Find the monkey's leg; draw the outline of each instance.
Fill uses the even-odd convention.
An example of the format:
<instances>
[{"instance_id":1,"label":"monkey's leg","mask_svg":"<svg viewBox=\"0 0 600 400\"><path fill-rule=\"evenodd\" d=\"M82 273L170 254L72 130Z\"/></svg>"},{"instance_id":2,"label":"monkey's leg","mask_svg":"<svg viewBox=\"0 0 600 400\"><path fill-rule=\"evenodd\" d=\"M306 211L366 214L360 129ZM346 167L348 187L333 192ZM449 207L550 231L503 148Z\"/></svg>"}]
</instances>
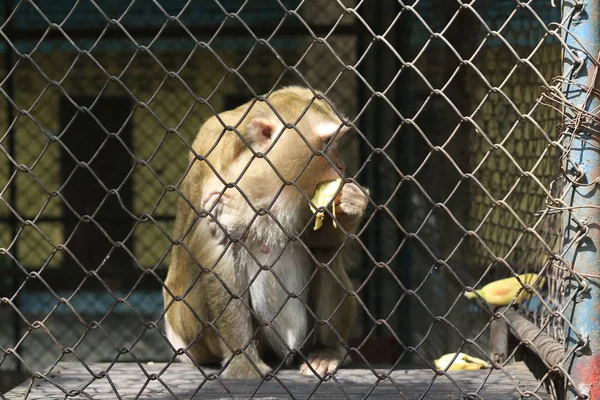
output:
<instances>
[{"instance_id":1,"label":"monkey's leg","mask_svg":"<svg viewBox=\"0 0 600 400\"><path fill-rule=\"evenodd\" d=\"M248 260L252 266L250 279L257 275L250 289L252 302L252 306L260 320L259 323L268 323L263 332L265 340L280 358L285 358L290 350L298 349L305 340L308 330L308 315L305 305L308 301L308 290L303 290L308 282L311 272L311 261L303 248L290 242L285 250L269 249L269 254L265 254L258 259L265 265L274 265L268 270L260 270L253 260ZM288 298L288 292L297 294L299 298ZM286 360L291 363L291 357ZM257 250L256 254L260 254Z\"/></svg>"},{"instance_id":2,"label":"monkey's leg","mask_svg":"<svg viewBox=\"0 0 600 400\"><path fill-rule=\"evenodd\" d=\"M172 297L164 291L165 305L170 305L165 318L165 335L175 350L186 349L196 363L201 364L213 363L217 361L205 343L206 335L196 338L202 329L200 323L194 314L190 310L187 305L180 302L176 302L172 303ZM192 359L186 354L176 355L177 361L191 363ZM203 303L186 300L190 305L194 304L194 310L202 311L204 307L195 305ZM195 341L190 345L191 340Z\"/></svg>"},{"instance_id":3,"label":"monkey's leg","mask_svg":"<svg viewBox=\"0 0 600 400\"><path fill-rule=\"evenodd\" d=\"M210 341L216 343L214 336L204 325L208 318L208 309L202 289L203 280L198 280L199 276L198 268L188 253L179 248L175 248L163 291L163 298L166 311L165 318L165 335L175 350L187 349L187 354L182 354L177 356L178 361L187 362L195 362L199 364L213 364L219 361L211 351ZM190 284L195 286L190 288Z\"/></svg>"},{"instance_id":4,"label":"monkey's leg","mask_svg":"<svg viewBox=\"0 0 600 400\"><path fill-rule=\"evenodd\" d=\"M344 357L346 351L342 343L347 343L356 314L356 299L348 294L352 289L352 284L344 268L342 261L339 256L330 264L331 268L321 268L311 283L311 291L314 295L313 309L319 320L327 322L323 324L319 324L316 330L316 348L308 355L307 360L315 371L320 375L331 373L337 368ZM325 262L329 261L332 252L321 250L314 250L313 253L318 260ZM305 375L312 375L313 373L306 363L301 366L301 373ZM344 363L350 362L349 357L345 357Z\"/></svg>"},{"instance_id":5,"label":"monkey's leg","mask_svg":"<svg viewBox=\"0 0 600 400\"><path fill-rule=\"evenodd\" d=\"M227 365L223 373L224 378L259 378L261 374L268 373L272 369L260 358L253 333L252 314L250 309L249 294L247 290L248 282L245 271L239 270L245 266L234 263L231 258L224 258L215 269L215 273L219 275L220 281L213 275L207 276L207 283L204 288L211 315L215 316L214 326L218 340L218 349L212 350L221 356L223 365ZM222 285L226 285L227 289Z\"/></svg>"},{"instance_id":6,"label":"monkey's leg","mask_svg":"<svg viewBox=\"0 0 600 400\"><path fill-rule=\"evenodd\" d=\"M265 362L260 358L254 335L252 313L250 307L250 296L248 286L247 264L239 260L237 252L246 250L230 243L231 238L239 238L246 224L240 213L240 203L230 192L221 197L218 193L209 193L203 203L205 209L211 209L214 217L207 220L206 229L201 224L195 234L198 239L197 246L204 250L195 252L200 260L205 261L205 265L216 264L212 270L205 273L201 283L201 291L207 306L207 312L213 325L211 332L216 339L210 347L211 352L220 358L224 367L223 376L229 378L257 378L271 370Z\"/></svg>"}]
</instances>

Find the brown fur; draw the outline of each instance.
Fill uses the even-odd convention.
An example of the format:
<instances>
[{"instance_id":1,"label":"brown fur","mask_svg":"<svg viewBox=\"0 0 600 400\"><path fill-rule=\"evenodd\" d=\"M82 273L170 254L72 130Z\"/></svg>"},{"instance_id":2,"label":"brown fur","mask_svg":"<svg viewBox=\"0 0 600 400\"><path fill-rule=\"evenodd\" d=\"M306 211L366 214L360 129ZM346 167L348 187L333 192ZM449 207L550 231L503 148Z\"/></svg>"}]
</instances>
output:
<instances>
[{"instance_id":1,"label":"brown fur","mask_svg":"<svg viewBox=\"0 0 600 400\"><path fill-rule=\"evenodd\" d=\"M367 202L364 192L354 184L345 184L335 203L340 228L334 230L328 218L321 230L313 231L307 197L312 197L318 183L339 177L333 165L344 166L336 149L325 156L315 156L303 138L318 151L324 149L324 141L315 134L314 127L326 124L340 126L342 122L325 100L317 99L310 90L298 87L287 87L271 93L266 102L251 102L212 117L203 124L193 144L195 155L190 156L191 166L181 185L181 193L173 237L178 243L174 246L164 292L167 326L187 347L187 352L197 364L220 362L226 365L225 376L239 378L256 376L270 370L260 357L269 344L281 358L288 349L272 338L278 335L265 328L259 329L263 321L257 321L257 310L263 307L266 316L281 305L283 293L278 278L295 280L295 274L318 271L301 297L308 299L307 305L325 324L319 325L305 344L300 331L297 338L290 329L288 342L311 351L308 360L319 373L333 372L346 351L339 341L347 341L355 315L356 299L346 294L353 288L344 268L343 252L331 259L347 238L342 231L355 232ZM277 252L284 254L271 271L259 271L252 259L256 257L275 257ZM256 151L264 152L273 166L262 158L253 158L249 145ZM291 310L272 319L280 318L283 325L289 327ZM254 254L254 250L265 244L270 251L269 255ZM272 133L273 139L281 132L274 145L267 151L272 141L264 138L261 133ZM260 285L261 291L248 288L256 273L259 277L252 285ZM271 215L258 216L254 210L268 209ZM302 234L300 246L288 237ZM290 300L290 307L302 307L300 300ZM305 245L313 255L302 259ZM236 182L237 187L227 188L222 182ZM294 125L302 136L294 129L283 129L285 123ZM307 335L315 322L309 315ZM330 266L324 267L314 263L314 259ZM298 331L304 329L299 316ZM296 185L283 185L286 180ZM303 373L311 371L304 366ZM232 242L229 237L241 240Z\"/></svg>"}]
</instances>

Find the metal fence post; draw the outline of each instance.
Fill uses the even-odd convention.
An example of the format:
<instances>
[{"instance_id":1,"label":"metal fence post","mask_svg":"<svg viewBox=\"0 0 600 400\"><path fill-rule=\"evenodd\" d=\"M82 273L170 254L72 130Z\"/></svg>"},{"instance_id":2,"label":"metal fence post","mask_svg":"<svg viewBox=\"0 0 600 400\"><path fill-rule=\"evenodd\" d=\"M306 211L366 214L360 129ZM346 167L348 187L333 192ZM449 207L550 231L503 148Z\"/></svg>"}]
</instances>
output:
<instances>
[{"instance_id":1,"label":"metal fence post","mask_svg":"<svg viewBox=\"0 0 600 400\"><path fill-rule=\"evenodd\" d=\"M573 207L565 216L565 260L583 279L584 286L571 274L566 283L566 298L571 300L566 314L573 326L567 326L567 344L570 350L576 350L575 354L567 368L575 388L570 386L571 393L587 395L591 399L600 399L600 303L600 287L596 278L587 281L584 276L600 276L600 263L598 252L600 245L600 209L594 207L600 206L600 192L593 182L600 178L600 153L598 149L598 135L592 132L599 127L590 127L591 120L585 117L575 124L576 116L567 114L565 118L568 142L573 136L568 155L570 162L564 166L571 180L576 180L577 184L567 185L566 204ZM595 95L587 95L587 88L594 86L597 73L597 59L600 48L600 0L564 0L562 11L566 43L569 49L564 52L563 76L568 80L563 89L568 102L588 112L597 113L600 102ZM587 234L581 241L581 235L587 230Z\"/></svg>"}]
</instances>

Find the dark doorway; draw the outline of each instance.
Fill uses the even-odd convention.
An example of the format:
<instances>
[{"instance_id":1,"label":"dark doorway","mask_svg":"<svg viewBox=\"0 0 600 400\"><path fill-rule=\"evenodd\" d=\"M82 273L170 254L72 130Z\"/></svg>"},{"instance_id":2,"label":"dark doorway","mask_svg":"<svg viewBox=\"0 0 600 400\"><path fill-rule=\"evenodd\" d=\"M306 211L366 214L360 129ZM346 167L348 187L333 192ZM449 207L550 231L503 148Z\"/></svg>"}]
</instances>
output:
<instances>
[{"instance_id":1,"label":"dark doorway","mask_svg":"<svg viewBox=\"0 0 600 400\"><path fill-rule=\"evenodd\" d=\"M68 99L63 98L60 107L61 127L68 127L60 139L78 161L88 163L92 172L78 164L64 148L61 157L61 167L63 182L67 181L61 192L66 201L63 207L65 222L65 239L70 238L66 246L86 270L96 269L102 264L100 274L104 279L119 276L131 270L132 259L124 249L113 245L107 236L114 241L124 242L127 249L133 253L133 243L131 238L125 240L132 230L134 221L125 210L132 210L132 179L127 177L132 168L133 160L126 148L132 149L132 125L126 121L132 110L132 103L130 99L121 97L103 97L97 100L91 97L77 97L72 99L80 106L91 107L92 116L88 113L77 109ZM92 216L97 223L81 221L72 210L82 215ZM65 256L65 267L75 267L75 259ZM110 136L106 132L118 134L120 140ZM119 197L107 191L117 189Z\"/></svg>"}]
</instances>

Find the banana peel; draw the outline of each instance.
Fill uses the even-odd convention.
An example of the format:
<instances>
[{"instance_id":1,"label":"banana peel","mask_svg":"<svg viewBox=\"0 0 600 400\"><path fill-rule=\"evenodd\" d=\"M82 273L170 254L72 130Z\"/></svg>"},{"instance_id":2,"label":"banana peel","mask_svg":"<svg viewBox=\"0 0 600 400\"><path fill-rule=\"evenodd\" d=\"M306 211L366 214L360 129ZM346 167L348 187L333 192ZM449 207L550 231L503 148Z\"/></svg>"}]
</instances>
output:
<instances>
[{"instance_id":1,"label":"banana peel","mask_svg":"<svg viewBox=\"0 0 600 400\"><path fill-rule=\"evenodd\" d=\"M480 297L484 299L488 304L496 306L505 306L511 303L519 291L523 287L516 277L511 277L492 282L486 285L481 289L476 290ZM531 284L536 281L538 275L534 273L525 274L519 275L520 280L524 283ZM528 299L532 294L522 289L517 298L515 299L513 304L517 304L524 300ZM477 295L473 292L467 292L463 295L469 299L476 299ZM539 284L540 288L543 284L544 280L542 279Z\"/></svg>"},{"instance_id":2,"label":"banana peel","mask_svg":"<svg viewBox=\"0 0 600 400\"><path fill-rule=\"evenodd\" d=\"M317 187L314 195L311 202L317 207L325 207L333 200L342 184L343 180L341 178L334 180L320 183ZM315 214L315 222L313 230L317 230L321 228L326 214L322 211ZM332 206L332 213L335 218L335 206ZM314 214L316 210L311 204L310 207L311 210ZM335 220L332 220L334 228L338 228Z\"/></svg>"},{"instance_id":3,"label":"banana peel","mask_svg":"<svg viewBox=\"0 0 600 400\"><path fill-rule=\"evenodd\" d=\"M474 357L468 355L464 353L448 353L437 359L433 361L435 365L438 370L446 370L447 367L449 371L456 370L473 370L486 369L492 367L489 363L484 360ZM453 363L452 361L455 356L457 356Z\"/></svg>"}]
</instances>

